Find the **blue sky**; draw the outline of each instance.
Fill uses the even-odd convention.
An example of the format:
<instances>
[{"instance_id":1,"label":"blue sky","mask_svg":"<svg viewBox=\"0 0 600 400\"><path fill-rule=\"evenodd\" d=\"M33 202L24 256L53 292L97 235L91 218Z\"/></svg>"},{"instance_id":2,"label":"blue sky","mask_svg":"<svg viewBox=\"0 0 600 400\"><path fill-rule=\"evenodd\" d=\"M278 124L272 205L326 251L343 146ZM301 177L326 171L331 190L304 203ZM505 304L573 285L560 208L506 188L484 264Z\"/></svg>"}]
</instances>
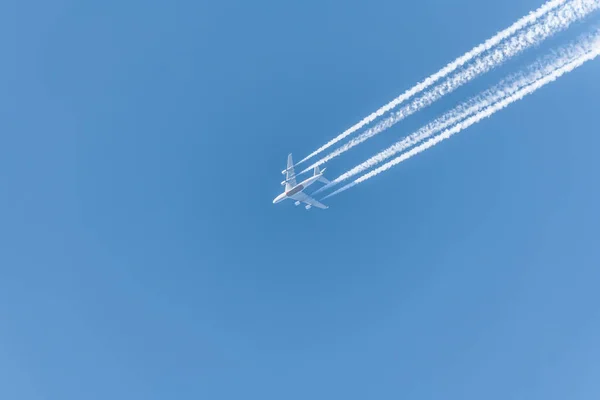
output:
<instances>
[{"instance_id":1,"label":"blue sky","mask_svg":"<svg viewBox=\"0 0 600 400\"><path fill-rule=\"evenodd\" d=\"M289 204L273 205L288 151L302 157L461 54L542 4L540 0L490 2L425 0L420 2L311 0L300 2L252 1L85 1L6 1L0 8L2 36L0 173L0 399L332 399L593 399L599 394L600 280L600 201L597 121L598 61L591 62L535 94L398 167L329 201L330 210L306 212ZM334 177L535 57L575 36L599 18L594 17L485 76L328 165Z\"/></svg>"}]
</instances>

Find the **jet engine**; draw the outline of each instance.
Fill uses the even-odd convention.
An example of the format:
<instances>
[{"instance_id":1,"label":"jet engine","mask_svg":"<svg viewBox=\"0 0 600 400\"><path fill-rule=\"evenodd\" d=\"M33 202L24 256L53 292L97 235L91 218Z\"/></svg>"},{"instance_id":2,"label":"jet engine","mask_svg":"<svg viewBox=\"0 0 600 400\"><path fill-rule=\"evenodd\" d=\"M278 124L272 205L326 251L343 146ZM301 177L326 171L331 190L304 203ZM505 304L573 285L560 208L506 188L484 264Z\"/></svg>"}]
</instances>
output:
<instances>
[{"instance_id":1,"label":"jet engine","mask_svg":"<svg viewBox=\"0 0 600 400\"><path fill-rule=\"evenodd\" d=\"M287 182L286 181L282 181L281 184L281 186L285 186Z\"/></svg>"},{"instance_id":2,"label":"jet engine","mask_svg":"<svg viewBox=\"0 0 600 400\"><path fill-rule=\"evenodd\" d=\"M306 205L305 209L306 207L306 210L309 210L313 207L310 205Z\"/></svg>"},{"instance_id":3,"label":"jet engine","mask_svg":"<svg viewBox=\"0 0 600 400\"><path fill-rule=\"evenodd\" d=\"M298 206L302 203L300 201L296 201L294 204L296 205L294 206Z\"/></svg>"}]
</instances>

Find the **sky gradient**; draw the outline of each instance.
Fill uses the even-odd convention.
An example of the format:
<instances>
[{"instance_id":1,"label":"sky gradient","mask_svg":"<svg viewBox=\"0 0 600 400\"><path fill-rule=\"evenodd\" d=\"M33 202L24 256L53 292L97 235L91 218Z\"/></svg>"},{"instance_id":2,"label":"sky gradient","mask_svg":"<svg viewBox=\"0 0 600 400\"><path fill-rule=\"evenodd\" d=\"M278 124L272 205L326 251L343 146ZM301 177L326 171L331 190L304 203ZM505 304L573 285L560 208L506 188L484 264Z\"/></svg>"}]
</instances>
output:
<instances>
[{"instance_id":1,"label":"sky gradient","mask_svg":"<svg viewBox=\"0 0 600 400\"><path fill-rule=\"evenodd\" d=\"M517 103L394 169L327 201L330 209L305 211L291 202L273 205L288 152L302 158L397 95L542 4L540 0L490 2L426 0L420 2L312 0L300 2L252 1L7 1L0 6L1 43L5 56L1 71L0 198L0 398L25 400L136 399L327 399L596 400L600 392L600 269L600 201L597 115L600 90L599 61L593 61ZM599 14L514 59L330 163L328 173L333 178L544 53L572 39L599 21Z\"/></svg>"}]
</instances>

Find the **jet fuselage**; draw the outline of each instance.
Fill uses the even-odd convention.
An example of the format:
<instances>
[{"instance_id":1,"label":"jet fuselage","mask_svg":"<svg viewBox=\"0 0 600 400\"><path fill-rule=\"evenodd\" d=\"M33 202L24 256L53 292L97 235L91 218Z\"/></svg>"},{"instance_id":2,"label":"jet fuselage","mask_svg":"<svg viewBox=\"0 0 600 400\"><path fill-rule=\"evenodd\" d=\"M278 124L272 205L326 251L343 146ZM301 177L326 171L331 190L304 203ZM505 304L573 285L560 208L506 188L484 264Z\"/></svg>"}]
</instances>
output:
<instances>
[{"instance_id":1,"label":"jet fuselage","mask_svg":"<svg viewBox=\"0 0 600 400\"><path fill-rule=\"evenodd\" d=\"M273 200L273 204L276 204L297 194L301 192L305 189L313 184L321 178L323 174L319 174L311 177L302 182L298 184L294 187L278 196Z\"/></svg>"}]
</instances>

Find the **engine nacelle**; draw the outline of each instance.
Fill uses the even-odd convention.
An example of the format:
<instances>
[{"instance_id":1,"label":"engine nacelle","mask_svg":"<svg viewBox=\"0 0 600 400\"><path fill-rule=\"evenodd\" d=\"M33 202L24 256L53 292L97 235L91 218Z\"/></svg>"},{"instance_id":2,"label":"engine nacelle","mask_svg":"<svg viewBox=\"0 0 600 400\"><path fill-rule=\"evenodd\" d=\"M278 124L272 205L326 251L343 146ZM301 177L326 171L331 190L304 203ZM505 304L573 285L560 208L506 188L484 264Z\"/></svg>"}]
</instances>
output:
<instances>
[{"instance_id":1,"label":"engine nacelle","mask_svg":"<svg viewBox=\"0 0 600 400\"><path fill-rule=\"evenodd\" d=\"M296 205L294 206L298 206L302 203L300 201L296 201L294 204Z\"/></svg>"},{"instance_id":2,"label":"engine nacelle","mask_svg":"<svg viewBox=\"0 0 600 400\"><path fill-rule=\"evenodd\" d=\"M282 175L285 175L287 172L287 170L283 170L282 172L281 170Z\"/></svg>"},{"instance_id":3,"label":"engine nacelle","mask_svg":"<svg viewBox=\"0 0 600 400\"><path fill-rule=\"evenodd\" d=\"M282 181L281 184L281 186L285 186L287 182L286 181Z\"/></svg>"},{"instance_id":4,"label":"engine nacelle","mask_svg":"<svg viewBox=\"0 0 600 400\"><path fill-rule=\"evenodd\" d=\"M309 210L313 207L310 205L306 205L305 209L306 207L306 210Z\"/></svg>"}]
</instances>

